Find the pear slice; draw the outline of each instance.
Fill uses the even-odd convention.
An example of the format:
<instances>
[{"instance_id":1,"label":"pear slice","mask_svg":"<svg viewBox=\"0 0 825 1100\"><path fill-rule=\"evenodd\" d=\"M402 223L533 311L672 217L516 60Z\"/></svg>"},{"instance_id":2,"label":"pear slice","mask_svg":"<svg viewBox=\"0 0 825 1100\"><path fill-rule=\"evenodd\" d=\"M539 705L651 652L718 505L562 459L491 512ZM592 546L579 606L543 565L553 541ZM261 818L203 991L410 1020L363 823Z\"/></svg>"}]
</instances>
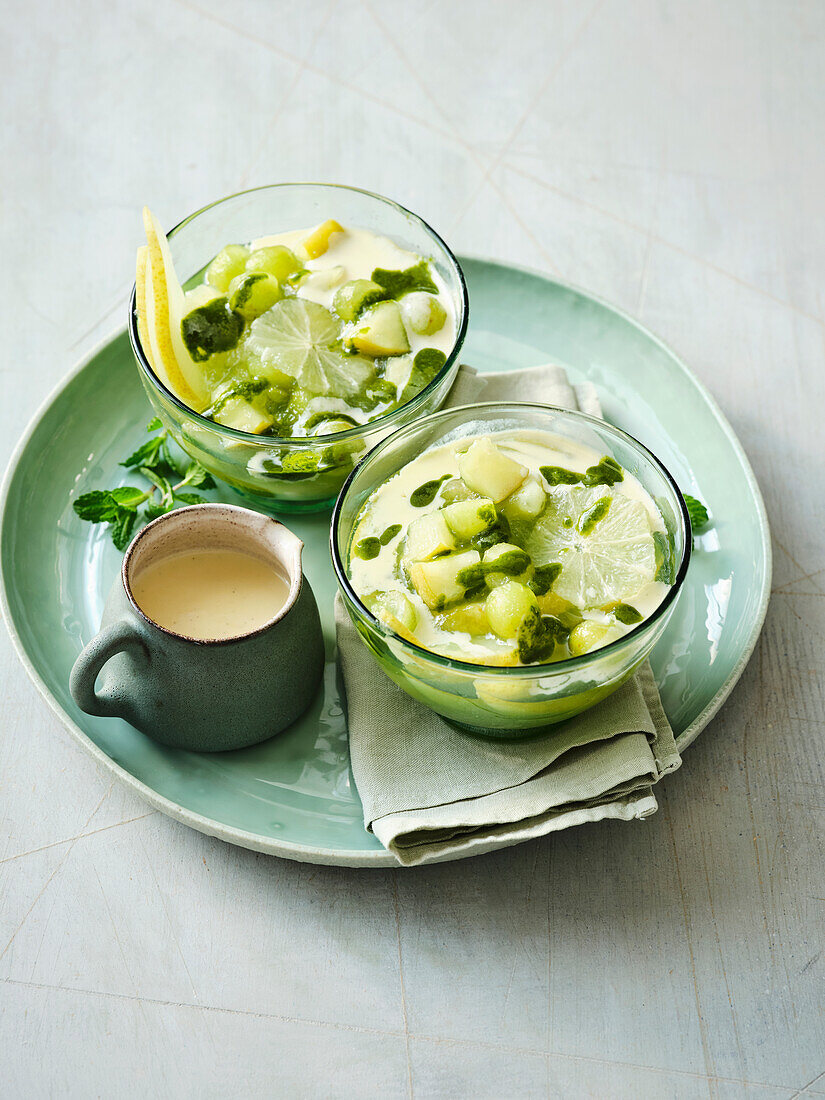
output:
<instances>
[{"instance_id":1,"label":"pear slice","mask_svg":"<svg viewBox=\"0 0 825 1100\"><path fill-rule=\"evenodd\" d=\"M148 246L144 245L138 248L136 264L136 304L138 335L144 352L152 367L157 370L152 358L146 319L146 288L148 257Z\"/></svg>"},{"instance_id":2,"label":"pear slice","mask_svg":"<svg viewBox=\"0 0 825 1100\"><path fill-rule=\"evenodd\" d=\"M138 332L144 354L150 365L162 383L169 389L174 389L164 365L159 349L154 326L148 319L154 300L151 267L148 246L145 245L138 249L136 275L136 307L138 318Z\"/></svg>"},{"instance_id":3,"label":"pear slice","mask_svg":"<svg viewBox=\"0 0 825 1100\"><path fill-rule=\"evenodd\" d=\"M158 357L153 365L157 368L161 364L167 377L169 386L180 399L196 411L201 411L209 404L209 392L201 369L191 358L181 338L180 323L184 312L185 296L175 272L166 236L151 211L144 206L143 217L148 246L147 273L151 276L146 281L146 326Z\"/></svg>"}]
</instances>

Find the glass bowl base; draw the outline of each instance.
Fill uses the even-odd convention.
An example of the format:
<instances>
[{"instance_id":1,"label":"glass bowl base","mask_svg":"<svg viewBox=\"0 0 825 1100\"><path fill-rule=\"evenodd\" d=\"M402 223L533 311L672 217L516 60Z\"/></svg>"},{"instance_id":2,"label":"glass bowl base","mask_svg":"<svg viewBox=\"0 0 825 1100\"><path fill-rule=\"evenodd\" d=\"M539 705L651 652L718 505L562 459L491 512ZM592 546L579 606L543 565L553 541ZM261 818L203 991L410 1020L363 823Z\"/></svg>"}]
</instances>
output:
<instances>
[{"instance_id":1,"label":"glass bowl base","mask_svg":"<svg viewBox=\"0 0 825 1100\"><path fill-rule=\"evenodd\" d=\"M310 500L306 501L277 499L263 494L257 494L231 486L233 493L241 499L244 504L264 513L273 515L284 514L304 514L328 511L333 507L336 497L320 500Z\"/></svg>"}]
</instances>

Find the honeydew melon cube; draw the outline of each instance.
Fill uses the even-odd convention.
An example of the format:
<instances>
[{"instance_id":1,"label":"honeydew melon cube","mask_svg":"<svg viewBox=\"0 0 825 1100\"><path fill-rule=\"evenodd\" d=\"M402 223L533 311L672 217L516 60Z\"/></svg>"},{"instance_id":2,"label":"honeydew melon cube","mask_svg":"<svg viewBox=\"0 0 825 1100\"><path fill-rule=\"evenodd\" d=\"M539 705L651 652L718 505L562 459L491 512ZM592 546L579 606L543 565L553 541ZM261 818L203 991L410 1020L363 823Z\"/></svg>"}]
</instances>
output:
<instances>
[{"instance_id":1,"label":"honeydew melon cube","mask_svg":"<svg viewBox=\"0 0 825 1100\"><path fill-rule=\"evenodd\" d=\"M538 480L531 476L504 502L502 509L510 522L535 520L544 510L546 503L546 494Z\"/></svg>"},{"instance_id":2,"label":"honeydew melon cube","mask_svg":"<svg viewBox=\"0 0 825 1100\"><path fill-rule=\"evenodd\" d=\"M243 273L232 280L229 287L229 308L239 313L247 321L253 320L271 308L275 303L283 298L283 292L279 282L275 277L263 272Z\"/></svg>"},{"instance_id":3,"label":"honeydew melon cube","mask_svg":"<svg viewBox=\"0 0 825 1100\"><path fill-rule=\"evenodd\" d=\"M273 423L273 419L267 414L262 412L243 398L238 396L233 396L228 399L214 415L215 421L225 426L254 434L260 434L268 429Z\"/></svg>"},{"instance_id":4,"label":"honeydew melon cube","mask_svg":"<svg viewBox=\"0 0 825 1100\"><path fill-rule=\"evenodd\" d=\"M497 517L495 506L490 498L479 498L463 501L457 501L442 509L447 525L455 536L462 540L469 540L474 536L488 530L495 524Z\"/></svg>"},{"instance_id":5,"label":"honeydew melon cube","mask_svg":"<svg viewBox=\"0 0 825 1100\"><path fill-rule=\"evenodd\" d=\"M290 249L282 245L271 245L255 249L250 253L245 266L245 271L249 273L262 272L272 275L281 283L286 282L289 277L301 269L301 262Z\"/></svg>"},{"instance_id":6,"label":"honeydew melon cube","mask_svg":"<svg viewBox=\"0 0 825 1100\"><path fill-rule=\"evenodd\" d=\"M436 511L416 518L408 526L403 556L405 561L410 562L430 560L438 555L446 553L456 549L456 543L441 511Z\"/></svg>"},{"instance_id":7,"label":"honeydew melon cube","mask_svg":"<svg viewBox=\"0 0 825 1100\"><path fill-rule=\"evenodd\" d=\"M430 610L439 610L449 604L462 598L466 589L457 577L460 572L479 563L480 557L477 551L471 550L426 562L415 562L410 568L410 580L416 590Z\"/></svg>"},{"instance_id":8,"label":"honeydew melon cube","mask_svg":"<svg viewBox=\"0 0 825 1100\"><path fill-rule=\"evenodd\" d=\"M409 353L410 347L401 316L399 305L394 301L383 301L366 309L360 316L349 338L351 345L364 354L374 357L396 356Z\"/></svg>"},{"instance_id":9,"label":"honeydew melon cube","mask_svg":"<svg viewBox=\"0 0 825 1100\"><path fill-rule=\"evenodd\" d=\"M490 589L498 587L511 579L527 580L532 571L532 564L529 556L519 547L510 543L503 542L495 545L484 552L483 559L485 570L485 582Z\"/></svg>"},{"instance_id":10,"label":"honeydew melon cube","mask_svg":"<svg viewBox=\"0 0 825 1100\"><path fill-rule=\"evenodd\" d=\"M448 503L454 503L460 501L477 500L481 499L478 495L468 488L461 478L453 478L445 483L442 487L441 492L441 496L444 501Z\"/></svg>"},{"instance_id":11,"label":"honeydew melon cube","mask_svg":"<svg viewBox=\"0 0 825 1100\"><path fill-rule=\"evenodd\" d=\"M418 620L418 613L412 601L402 592L394 590L386 592L381 591L374 593L366 602L376 616L395 629L394 623L398 621L407 631L414 631Z\"/></svg>"},{"instance_id":12,"label":"honeydew melon cube","mask_svg":"<svg viewBox=\"0 0 825 1100\"><path fill-rule=\"evenodd\" d=\"M482 495L490 498L493 502L498 503L516 491L528 475L528 469L504 454L489 438L485 437L474 441L465 454L458 456L458 465L461 476L467 486Z\"/></svg>"}]
</instances>

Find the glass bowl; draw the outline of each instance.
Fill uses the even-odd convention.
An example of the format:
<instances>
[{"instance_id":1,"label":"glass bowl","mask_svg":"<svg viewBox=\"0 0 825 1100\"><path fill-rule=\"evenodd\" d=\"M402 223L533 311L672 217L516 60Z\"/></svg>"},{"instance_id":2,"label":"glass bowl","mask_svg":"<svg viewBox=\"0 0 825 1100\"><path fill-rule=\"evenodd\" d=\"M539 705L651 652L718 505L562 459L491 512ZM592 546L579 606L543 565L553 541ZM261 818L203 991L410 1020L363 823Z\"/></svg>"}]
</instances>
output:
<instances>
[{"instance_id":1,"label":"glass bowl","mask_svg":"<svg viewBox=\"0 0 825 1100\"><path fill-rule=\"evenodd\" d=\"M344 604L359 634L383 671L404 691L459 726L477 734L497 738L518 737L566 719L598 703L631 677L661 636L671 616L687 571L691 544L689 519L683 496L663 464L637 440L600 419L552 406L512 403L488 403L437 412L401 430L375 448L350 476L333 511L331 534L332 559ZM347 565L351 536L360 508L372 492L423 451L453 440L509 429L543 430L584 444L613 458L636 477L655 502L663 517L671 545L674 583L653 615L605 647L555 664L508 667L480 665L436 654L399 636L365 607L349 581Z\"/></svg>"},{"instance_id":2,"label":"glass bowl","mask_svg":"<svg viewBox=\"0 0 825 1100\"><path fill-rule=\"evenodd\" d=\"M140 376L154 410L181 447L216 476L265 509L290 512L319 510L332 503L356 462L390 432L440 407L453 383L468 323L468 296L463 273L448 246L421 218L386 198L362 190L330 184L275 184L235 194L201 209L177 225L168 236L176 272L184 287L194 279L224 245L316 224L330 218L392 238L404 248L430 258L443 278L452 298L456 324L455 343L443 367L430 384L405 405L367 424L340 433L298 438L256 435L216 424L188 407L158 379L146 358L138 334L134 289L130 303L129 333ZM309 454L317 459L317 470L308 474L294 456Z\"/></svg>"}]
</instances>

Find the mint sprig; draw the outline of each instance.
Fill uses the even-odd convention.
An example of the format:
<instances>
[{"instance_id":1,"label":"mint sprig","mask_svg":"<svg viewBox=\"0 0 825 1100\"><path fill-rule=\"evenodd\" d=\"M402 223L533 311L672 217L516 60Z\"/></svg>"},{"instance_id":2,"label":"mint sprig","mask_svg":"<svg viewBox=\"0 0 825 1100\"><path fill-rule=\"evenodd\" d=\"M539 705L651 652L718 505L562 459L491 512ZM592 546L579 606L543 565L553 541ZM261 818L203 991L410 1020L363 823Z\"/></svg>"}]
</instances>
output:
<instances>
[{"instance_id":1,"label":"mint sprig","mask_svg":"<svg viewBox=\"0 0 825 1100\"><path fill-rule=\"evenodd\" d=\"M197 461L191 461L186 464L176 461L171 452L167 433L158 417L154 417L147 426L147 432L154 433L120 464L149 481L151 486L144 489L133 485L120 486L110 490L93 490L78 497L73 503L74 510L80 519L93 523L108 523L113 544L121 551L125 549L139 520L146 522L170 511L178 504L188 505L205 502L203 497L187 490L195 488L207 490L215 487L214 479Z\"/></svg>"},{"instance_id":2,"label":"mint sprig","mask_svg":"<svg viewBox=\"0 0 825 1100\"><path fill-rule=\"evenodd\" d=\"M695 535L699 534L709 525L709 514L705 505L697 499L684 493L684 498L690 520L692 532Z\"/></svg>"}]
</instances>

